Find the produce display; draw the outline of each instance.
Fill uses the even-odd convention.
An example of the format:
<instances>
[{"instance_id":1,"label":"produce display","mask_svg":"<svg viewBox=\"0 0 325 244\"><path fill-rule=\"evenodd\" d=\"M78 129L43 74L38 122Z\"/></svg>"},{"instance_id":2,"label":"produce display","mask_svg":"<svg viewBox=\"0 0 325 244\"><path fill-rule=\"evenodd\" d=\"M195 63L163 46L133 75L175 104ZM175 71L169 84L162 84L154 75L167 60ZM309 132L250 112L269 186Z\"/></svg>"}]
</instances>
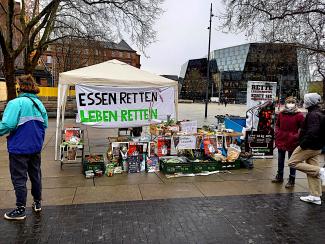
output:
<instances>
[{"instance_id":1,"label":"produce display","mask_svg":"<svg viewBox=\"0 0 325 244\"><path fill-rule=\"evenodd\" d=\"M107 161L104 172L99 169L94 169L94 175L97 176L104 174L111 177L115 174L147 172L147 173L156 172L160 170L167 174L181 173L186 174L190 173L213 172L220 170L236 169L240 167L240 161L241 157L248 159L249 155L242 151L236 140L241 134L225 129L224 126L219 126L219 130L212 126L204 126L198 129L196 121L183 121L177 122L170 120L167 122L150 126L150 135L143 133L140 138L129 138L129 141L121 141L109 143L105 160L103 155L91 154L85 156L85 162L89 165Z\"/></svg>"},{"instance_id":2,"label":"produce display","mask_svg":"<svg viewBox=\"0 0 325 244\"><path fill-rule=\"evenodd\" d=\"M185 157L161 157L160 160L164 161L166 163L184 163L188 162L187 158Z\"/></svg>"},{"instance_id":3,"label":"produce display","mask_svg":"<svg viewBox=\"0 0 325 244\"><path fill-rule=\"evenodd\" d=\"M86 154L85 159L87 162L88 163L93 163L104 162L104 157L103 155L93 154L89 154L91 155L87 155Z\"/></svg>"}]
</instances>

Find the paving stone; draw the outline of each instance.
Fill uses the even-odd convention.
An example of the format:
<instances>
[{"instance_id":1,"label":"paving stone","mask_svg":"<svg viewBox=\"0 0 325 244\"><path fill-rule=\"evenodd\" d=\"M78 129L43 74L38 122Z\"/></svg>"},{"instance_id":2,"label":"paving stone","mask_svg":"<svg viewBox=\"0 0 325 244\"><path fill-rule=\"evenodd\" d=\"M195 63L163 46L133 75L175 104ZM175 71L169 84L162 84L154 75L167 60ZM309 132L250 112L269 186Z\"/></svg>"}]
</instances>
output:
<instances>
[{"instance_id":1,"label":"paving stone","mask_svg":"<svg viewBox=\"0 0 325 244\"><path fill-rule=\"evenodd\" d=\"M203 195L196 186L190 183L175 183L173 184L143 184L139 185L141 192L142 195L144 200L155 199L175 198L188 197L202 197Z\"/></svg>"},{"instance_id":2,"label":"paving stone","mask_svg":"<svg viewBox=\"0 0 325 244\"><path fill-rule=\"evenodd\" d=\"M170 199L158 200L87 204L59 206L44 206L41 215L33 214L30 208L27 209L27 219L20 222L0 220L0 243L149 243L261 243L324 243L323 232L323 224L325 220L325 207L313 205L299 201L300 193L285 193L283 194L255 195L217 197ZM5 210L0 210L0 214L4 214Z\"/></svg>"},{"instance_id":3,"label":"paving stone","mask_svg":"<svg viewBox=\"0 0 325 244\"><path fill-rule=\"evenodd\" d=\"M120 185L116 186L107 186L85 187L78 187L74 198L73 203L90 203L105 202L124 201L128 201L141 200L142 198L139 189L137 185Z\"/></svg>"}]
</instances>

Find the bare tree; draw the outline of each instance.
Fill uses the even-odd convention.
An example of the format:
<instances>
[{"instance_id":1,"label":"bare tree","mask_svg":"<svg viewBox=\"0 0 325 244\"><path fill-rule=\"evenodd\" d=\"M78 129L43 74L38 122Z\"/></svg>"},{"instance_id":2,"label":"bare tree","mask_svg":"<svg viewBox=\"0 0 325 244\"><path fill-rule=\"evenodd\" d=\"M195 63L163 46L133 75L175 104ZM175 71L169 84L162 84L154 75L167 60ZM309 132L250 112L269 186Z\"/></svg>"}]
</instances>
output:
<instances>
[{"instance_id":1,"label":"bare tree","mask_svg":"<svg viewBox=\"0 0 325 244\"><path fill-rule=\"evenodd\" d=\"M59 1L60 0L54 0L49 3L43 10L30 19L27 18L25 5L25 1L22 0L21 5L20 12L15 9L15 0L7 0L8 5L1 4L1 9L4 16L5 14L5 19L6 25L1 25L0 30L0 45L3 56L4 61L2 67L3 72L6 80L7 88L8 100L10 100L16 96L15 85L15 78L14 74L15 70L15 62L17 58L25 48L30 39L38 29L37 27L38 23L43 23L47 16L54 11ZM18 37L15 41L15 36Z\"/></svg>"},{"instance_id":2,"label":"bare tree","mask_svg":"<svg viewBox=\"0 0 325 244\"><path fill-rule=\"evenodd\" d=\"M51 45L51 52L55 54L56 61L53 61L57 63L57 71L62 72L83 67L88 63L90 56L88 53L91 45L87 40L82 39L78 39L70 37L66 37L55 42L55 45Z\"/></svg>"},{"instance_id":3,"label":"bare tree","mask_svg":"<svg viewBox=\"0 0 325 244\"><path fill-rule=\"evenodd\" d=\"M153 29L154 22L159 17L162 12L161 5L164 0L52 0L21 0L21 7L19 11L14 9L15 0L7 0L8 4L0 6L5 16L6 23L5 27L0 26L0 45L4 58L4 63L2 68L7 84L8 101L16 96L14 81L15 62L18 56L23 52L24 54L24 65L25 73L32 73L36 66L40 57L45 51L49 44L59 39L70 37L74 37L98 40L113 40L124 35L128 35L133 42L136 43L141 51L155 40L156 33ZM14 33L18 32L21 38L14 40Z\"/></svg>"},{"instance_id":4,"label":"bare tree","mask_svg":"<svg viewBox=\"0 0 325 244\"><path fill-rule=\"evenodd\" d=\"M223 0L227 10L221 16L223 23L222 27L227 30L237 32L245 31L248 36L260 36L265 40L272 42L287 43L292 44L293 46L307 50L308 57L311 63L317 66L316 71L317 75L321 77L325 84L324 73L324 69L323 65L325 60L325 4L324 0L244 0Z\"/></svg>"}]
</instances>

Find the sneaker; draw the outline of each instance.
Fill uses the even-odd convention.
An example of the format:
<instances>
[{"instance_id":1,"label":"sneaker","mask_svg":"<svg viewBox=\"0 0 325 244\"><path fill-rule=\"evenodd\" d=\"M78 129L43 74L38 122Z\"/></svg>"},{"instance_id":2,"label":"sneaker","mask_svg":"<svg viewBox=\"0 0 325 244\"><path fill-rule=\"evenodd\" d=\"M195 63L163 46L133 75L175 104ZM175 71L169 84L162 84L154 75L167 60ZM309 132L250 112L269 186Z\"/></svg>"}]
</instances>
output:
<instances>
[{"instance_id":1,"label":"sneaker","mask_svg":"<svg viewBox=\"0 0 325 244\"><path fill-rule=\"evenodd\" d=\"M320 180L321 178L322 185L325 185L325 168L320 168L319 174Z\"/></svg>"},{"instance_id":2,"label":"sneaker","mask_svg":"<svg viewBox=\"0 0 325 244\"><path fill-rule=\"evenodd\" d=\"M300 197L300 200L306 202L315 204L320 205L321 205L321 198L319 197L314 196L310 195L304 197Z\"/></svg>"},{"instance_id":3,"label":"sneaker","mask_svg":"<svg viewBox=\"0 0 325 244\"><path fill-rule=\"evenodd\" d=\"M40 212L42 210L41 207L41 202L40 201L36 201L32 204L32 208L34 212Z\"/></svg>"},{"instance_id":4,"label":"sneaker","mask_svg":"<svg viewBox=\"0 0 325 244\"><path fill-rule=\"evenodd\" d=\"M18 207L10 212L8 212L4 214L4 218L8 220L24 220L26 217L25 211L25 207L23 206L19 206L21 207Z\"/></svg>"}]
</instances>

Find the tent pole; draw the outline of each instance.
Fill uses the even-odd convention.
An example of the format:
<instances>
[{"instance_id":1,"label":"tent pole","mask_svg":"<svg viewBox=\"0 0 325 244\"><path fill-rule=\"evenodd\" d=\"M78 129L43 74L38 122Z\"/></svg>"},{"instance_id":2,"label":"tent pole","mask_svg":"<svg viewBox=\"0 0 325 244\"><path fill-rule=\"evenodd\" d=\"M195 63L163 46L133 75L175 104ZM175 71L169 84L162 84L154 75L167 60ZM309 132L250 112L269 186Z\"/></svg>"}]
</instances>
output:
<instances>
[{"instance_id":1,"label":"tent pole","mask_svg":"<svg viewBox=\"0 0 325 244\"><path fill-rule=\"evenodd\" d=\"M176 119L176 123L178 120L178 84L174 87L176 88L175 91L176 91L175 94L175 107L176 117L175 115Z\"/></svg>"},{"instance_id":2,"label":"tent pole","mask_svg":"<svg viewBox=\"0 0 325 244\"><path fill-rule=\"evenodd\" d=\"M63 89L62 98L61 114L61 128L63 128L64 127L65 113L67 99L68 93L67 95L68 91L68 90L70 87L69 85L65 85Z\"/></svg>"},{"instance_id":3,"label":"tent pole","mask_svg":"<svg viewBox=\"0 0 325 244\"><path fill-rule=\"evenodd\" d=\"M58 146L59 134L60 118L60 113L61 115L60 111L61 105L60 107L61 95L61 88L62 86L59 82L58 89L58 93L57 108L57 112L56 127L55 144L55 161L58 160Z\"/></svg>"}]
</instances>

